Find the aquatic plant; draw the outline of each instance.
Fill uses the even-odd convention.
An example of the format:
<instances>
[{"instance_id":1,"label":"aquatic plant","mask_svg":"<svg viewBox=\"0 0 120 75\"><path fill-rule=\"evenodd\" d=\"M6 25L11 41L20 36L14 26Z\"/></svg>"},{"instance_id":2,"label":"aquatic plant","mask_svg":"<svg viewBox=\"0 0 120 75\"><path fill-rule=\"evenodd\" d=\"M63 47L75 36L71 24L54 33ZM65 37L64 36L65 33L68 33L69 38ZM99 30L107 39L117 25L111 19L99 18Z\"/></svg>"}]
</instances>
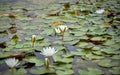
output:
<instances>
[{"instance_id":1,"label":"aquatic plant","mask_svg":"<svg viewBox=\"0 0 120 75\"><path fill-rule=\"evenodd\" d=\"M100 14L104 13L106 11L103 9L98 9L98 11L97 9L95 13Z\"/></svg>"},{"instance_id":2,"label":"aquatic plant","mask_svg":"<svg viewBox=\"0 0 120 75\"><path fill-rule=\"evenodd\" d=\"M36 39L36 35L32 35L32 48L34 48L34 44Z\"/></svg>"},{"instance_id":3,"label":"aquatic plant","mask_svg":"<svg viewBox=\"0 0 120 75\"><path fill-rule=\"evenodd\" d=\"M51 56L57 52L54 48L55 47L45 47L47 48L43 48L42 53L39 53L47 57Z\"/></svg>"},{"instance_id":4,"label":"aquatic plant","mask_svg":"<svg viewBox=\"0 0 120 75\"><path fill-rule=\"evenodd\" d=\"M10 58L6 60L5 59L5 63L11 68L13 68L17 66L19 61L19 60L14 58Z\"/></svg>"},{"instance_id":5,"label":"aquatic plant","mask_svg":"<svg viewBox=\"0 0 120 75\"><path fill-rule=\"evenodd\" d=\"M60 25L56 28L55 29L55 33L61 33L62 35L62 41L64 41L64 32L68 30L68 29L67 25Z\"/></svg>"}]
</instances>

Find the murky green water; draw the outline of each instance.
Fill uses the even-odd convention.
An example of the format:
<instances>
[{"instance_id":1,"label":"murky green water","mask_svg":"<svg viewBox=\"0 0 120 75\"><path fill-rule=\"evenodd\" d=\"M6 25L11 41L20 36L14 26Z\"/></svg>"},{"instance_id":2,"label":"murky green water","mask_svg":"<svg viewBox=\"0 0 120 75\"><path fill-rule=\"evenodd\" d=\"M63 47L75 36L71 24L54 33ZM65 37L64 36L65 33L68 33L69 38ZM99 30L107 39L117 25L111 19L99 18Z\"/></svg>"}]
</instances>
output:
<instances>
[{"instance_id":1,"label":"murky green water","mask_svg":"<svg viewBox=\"0 0 120 75\"><path fill-rule=\"evenodd\" d=\"M19 59L20 63L16 68L15 72L14 70L14 75L62 75L60 74L67 75L119 75L120 73L120 39L119 41L120 35L120 7L120 1L118 0L82 0L27 0L0 0L0 75L13 75L8 67L5 62L6 59L16 57L14 58ZM44 56L40 54L40 53L44 47L49 47L49 46L55 48L58 52L51 57L50 58L50 65L49 69L46 69L44 63ZM60 34L55 34L54 28L55 28L61 25L58 24L64 24L68 26L68 30L64 33L64 43L62 40L62 35ZM37 35L36 39L33 50L32 45L31 39L32 35ZM95 11L99 9L104 9L104 12L98 15Z\"/></svg>"}]
</instances>

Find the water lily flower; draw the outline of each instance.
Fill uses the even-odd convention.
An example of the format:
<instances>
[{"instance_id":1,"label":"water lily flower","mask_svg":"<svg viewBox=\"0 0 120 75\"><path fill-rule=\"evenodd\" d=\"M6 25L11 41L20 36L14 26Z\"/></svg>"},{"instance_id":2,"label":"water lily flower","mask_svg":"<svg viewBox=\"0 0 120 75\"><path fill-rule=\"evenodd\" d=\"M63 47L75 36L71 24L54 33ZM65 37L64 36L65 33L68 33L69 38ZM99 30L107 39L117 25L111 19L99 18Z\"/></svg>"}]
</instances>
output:
<instances>
[{"instance_id":1,"label":"water lily flower","mask_svg":"<svg viewBox=\"0 0 120 75\"><path fill-rule=\"evenodd\" d=\"M95 13L100 14L104 13L106 11L103 9L98 9L98 11L97 9Z\"/></svg>"},{"instance_id":2,"label":"water lily flower","mask_svg":"<svg viewBox=\"0 0 120 75\"><path fill-rule=\"evenodd\" d=\"M13 68L17 66L19 61L19 60L14 58L10 58L6 60L5 59L5 63L11 68Z\"/></svg>"},{"instance_id":3,"label":"water lily flower","mask_svg":"<svg viewBox=\"0 0 120 75\"><path fill-rule=\"evenodd\" d=\"M41 54L47 57L51 56L57 52L54 48L55 47L45 47L47 48L43 48L42 52L39 54Z\"/></svg>"},{"instance_id":4,"label":"water lily flower","mask_svg":"<svg viewBox=\"0 0 120 75\"><path fill-rule=\"evenodd\" d=\"M61 25L57 27L59 28L61 32L63 32L67 31L68 27L65 25Z\"/></svg>"},{"instance_id":5,"label":"water lily flower","mask_svg":"<svg viewBox=\"0 0 120 75\"><path fill-rule=\"evenodd\" d=\"M59 28L55 28L55 33L61 33L60 29Z\"/></svg>"}]
</instances>

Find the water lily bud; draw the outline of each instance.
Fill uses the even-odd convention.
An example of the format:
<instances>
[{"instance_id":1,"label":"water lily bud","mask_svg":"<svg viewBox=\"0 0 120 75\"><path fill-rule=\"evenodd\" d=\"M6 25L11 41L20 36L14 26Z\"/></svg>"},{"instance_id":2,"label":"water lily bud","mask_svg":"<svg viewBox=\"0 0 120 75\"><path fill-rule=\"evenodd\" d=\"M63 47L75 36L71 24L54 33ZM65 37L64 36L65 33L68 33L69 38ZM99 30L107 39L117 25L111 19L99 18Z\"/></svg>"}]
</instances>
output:
<instances>
[{"instance_id":1,"label":"water lily bud","mask_svg":"<svg viewBox=\"0 0 120 75\"><path fill-rule=\"evenodd\" d=\"M32 35L32 43L34 43L36 39L36 35Z\"/></svg>"},{"instance_id":2,"label":"water lily bud","mask_svg":"<svg viewBox=\"0 0 120 75\"><path fill-rule=\"evenodd\" d=\"M48 68L49 68L49 59L47 58L45 58L45 67Z\"/></svg>"},{"instance_id":3,"label":"water lily bud","mask_svg":"<svg viewBox=\"0 0 120 75\"><path fill-rule=\"evenodd\" d=\"M34 44L36 39L36 35L32 35L32 48L34 48Z\"/></svg>"}]
</instances>

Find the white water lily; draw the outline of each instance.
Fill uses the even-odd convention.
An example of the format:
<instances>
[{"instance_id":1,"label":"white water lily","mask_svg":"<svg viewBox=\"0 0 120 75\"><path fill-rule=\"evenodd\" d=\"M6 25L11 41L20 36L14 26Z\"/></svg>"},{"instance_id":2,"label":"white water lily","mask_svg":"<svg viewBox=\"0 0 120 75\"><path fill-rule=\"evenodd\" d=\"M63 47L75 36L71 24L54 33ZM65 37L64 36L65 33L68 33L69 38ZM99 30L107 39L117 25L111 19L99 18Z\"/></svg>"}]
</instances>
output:
<instances>
[{"instance_id":1,"label":"white water lily","mask_svg":"<svg viewBox=\"0 0 120 75\"><path fill-rule=\"evenodd\" d=\"M47 57L51 56L57 52L54 48L55 47L45 47L47 48L43 48L42 52L39 54L41 54Z\"/></svg>"},{"instance_id":2,"label":"white water lily","mask_svg":"<svg viewBox=\"0 0 120 75\"><path fill-rule=\"evenodd\" d=\"M57 27L59 28L61 32L63 32L67 31L68 27L65 25L61 25Z\"/></svg>"},{"instance_id":3,"label":"white water lily","mask_svg":"<svg viewBox=\"0 0 120 75\"><path fill-rule=\"evenodd\" d=\"M61 33L60 29L59 28L55 28L55 33Z\"/></svg>"},{"instance_id":4,"label":"white water lily","mask_svg":"<svg viewBox=\"0 0 120 75\"><path fill-rule=\"evenodd\" d=\"M5 59L5 63L11 68L13 68L17 66L19 61L19 60L14 58L10 58L6 60Z\"/></svg>"},{"instance_id":5,"label":"white water lily","mask_svg":"<svg viewBox=\"0 0 120 75\"><path fill-rule=\"evenodd\" d=\"M105 12L105 10L103 9L100 9L96 10L97 15L98 14L101 14Z\"/></svg>"}]
</instances>

